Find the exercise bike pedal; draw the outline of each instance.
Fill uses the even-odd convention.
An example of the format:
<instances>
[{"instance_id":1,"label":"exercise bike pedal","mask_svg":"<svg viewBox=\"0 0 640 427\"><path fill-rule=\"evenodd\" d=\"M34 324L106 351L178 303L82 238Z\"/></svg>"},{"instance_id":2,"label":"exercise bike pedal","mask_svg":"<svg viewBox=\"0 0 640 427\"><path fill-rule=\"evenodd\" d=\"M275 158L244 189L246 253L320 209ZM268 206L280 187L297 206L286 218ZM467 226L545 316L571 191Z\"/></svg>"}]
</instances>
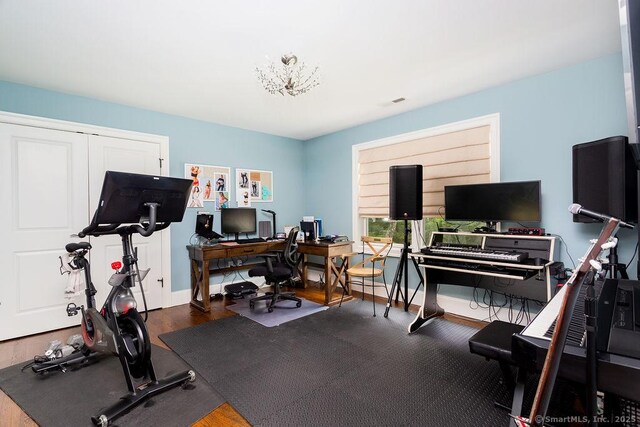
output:
<instances>
[{"instance_id":1,"label":"exercise bike pedal","mask_svg":"<svg viewBox=\"0 0 640 427\"><path fill-rule=\"evenodd\" d=\"M79 307L74 303L69 303L66 308L67 315L70 317L76 315L84 309L83 305Z\"/></svg>"}]
</instances>

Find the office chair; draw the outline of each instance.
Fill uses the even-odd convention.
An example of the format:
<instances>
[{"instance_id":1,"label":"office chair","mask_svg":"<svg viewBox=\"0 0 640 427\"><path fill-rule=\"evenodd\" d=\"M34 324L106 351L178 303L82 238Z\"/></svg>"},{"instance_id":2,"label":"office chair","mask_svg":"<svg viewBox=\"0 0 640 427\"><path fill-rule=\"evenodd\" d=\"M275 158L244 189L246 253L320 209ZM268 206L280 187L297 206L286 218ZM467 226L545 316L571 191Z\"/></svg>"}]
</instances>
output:
<instances>
[{"instance_id":1,"label":"office chair","mask_svg":"<svg viewBox=\"0 0 640 427\"><path fill-rule=\"evenodd\" d=\"M343 258L358 255L362 255L362 260L346 270L349 289L352 289L353 278L360 278L362 287L362 298L364 301L364 290L365 286L371 286L373 295L373 316L376 317L375 306L375 288L381 286L374 278L382 276L385 290L389 298L389 293L384 272L386 258L393 245L393 241L391 237L382 237L362 236L361 240L363 246L361 254L351 253L343 255ZM372 254L365 258L365 245ZM341 298L339 306L341 306L346 291L343 287L343 294ZM371 279L371 284L364 283L366 278Z\"/></svg>"},{"instance_id":2,"label":"office chair","mask_svg":"<svg viewBox=\"0 0 640 427\"><path fill-rule=\"evenodd\" d=\"M297 244L296 239L299 229L297 226L290 230L284 251L275 251L259 255L265 258L265 263L254 268L250 269L248 273L250 277L256 277L260 276L265 277L266 283L273 286L273 291L261 296L250 299L250 308L253 309L256 301L260 301L264 300L268 301L268 312L272 312L275 307L276 302L282 300L289 300L296 301L296 308L301 307L301 299L296 297L294 292L282 292L280 286L285 283L289 283L292 287L294 284L294 279L298 274L298 265L300 260L300 256L297 251Z\"/></svg>"}]
</instances>

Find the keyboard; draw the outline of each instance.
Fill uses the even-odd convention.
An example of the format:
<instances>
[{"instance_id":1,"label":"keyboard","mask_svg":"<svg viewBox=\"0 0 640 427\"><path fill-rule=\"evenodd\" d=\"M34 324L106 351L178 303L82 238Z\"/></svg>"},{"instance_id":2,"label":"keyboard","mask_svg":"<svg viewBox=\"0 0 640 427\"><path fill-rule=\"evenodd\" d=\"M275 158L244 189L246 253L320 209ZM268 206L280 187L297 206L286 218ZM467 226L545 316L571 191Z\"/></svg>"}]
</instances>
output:
<instances>
[{"instance_id":1,"label":"keyboard","mask_svg":"<svg viewBox=\"0 0 640 427\"><path fill-rule=\"evenodd\" d=\"M235 241L239 244L256 243L264 242L267 241L263 238L247 238L243 239L238 239Z\"/></svg>"},{"instance_id":2,"label":"keyboard","mask_svg":"<svg viewBox=\"0 0 640 427\"><path fill-rule=\"evenodd\" d=\"M631 300L640 289L640 283L633 280L607 279L604 285L596 281L595 292L598 299L596 336L598 372L598 389L626 399L636 401L640 395L640 323L638 318L632 318L629 312L636 311L636 302ZM522 366L534 367L542 369L550 343L550 333L559 314L568 287L564 285L522 332L512 337L512 358ZM586 383L586 350L583 339L585 334L583 296L587 286L582 285L569 324L567 339L563 349L562 362L559 368L558 376L582 383Z\"/></svg>"},{"instance_id":3,"label":"keyboard","mask_svg":"<svg viewBox=\"0 0 640 427\"><path fill-rule=\"evenodd\" d=\"M422 248L421 253L425 255L443 256L484 260L516 263L520 263L524 261L528 258L528 252L510 251L506 251L490 249L483 249L475 247L461 246L447 246L434 246Z\"/></svg>"},{"instance_id":4,"label":"keyboard","mask_svg":"<svg viewBox=\"0 0 640 427\"><path fill-rule=\"evenodd\" d=\"M474 274L517 279L524 280L532 276L531 270L519 268L510 268L504 265L506 264L496 265L481 263L475 260L462 258L457 260L450 259L430 258L425 258L420 262L428 268L433 268L450 271L459 271ZM514 265L520 265L517 263L511 263Z\"/></svg>"}]
</instances>

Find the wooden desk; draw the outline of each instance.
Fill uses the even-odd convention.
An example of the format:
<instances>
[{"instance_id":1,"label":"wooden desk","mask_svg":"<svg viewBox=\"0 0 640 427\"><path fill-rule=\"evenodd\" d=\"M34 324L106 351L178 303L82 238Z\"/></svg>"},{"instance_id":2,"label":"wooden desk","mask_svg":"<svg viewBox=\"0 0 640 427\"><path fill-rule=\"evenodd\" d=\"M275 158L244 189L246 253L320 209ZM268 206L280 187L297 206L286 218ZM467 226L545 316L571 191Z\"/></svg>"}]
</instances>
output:
<instances>
[{"instance_id":1,"label":"wooden desk","mask_svg":"<svg viewBox=\"0 0 640 427\"><path fill-rule=\"evenodd\" d=\"M285 241L277 240L263 242L231 245L221 244L210 246L187 246L191 267L191 299L190 304L194 307L204 312L210 312L210 286L209 277L211 273L221 273L238 270L251 268L253 264L245 264L240 266L224 267L211 266L210 261L246 256L252 256L274 250L283 250L285 247Z\"/></svg>"},{"instance_id":2,"label":"wooden desk","mask_svg":"<svg viewBox=\"0 0 640 427\"><path fill-rule=\"evenodd\" d=\"M311 242L298 242L298 252L303 255L302 270L302 281L305 288L307 286L308 256L313 255L324 257L325 296L325 305L330 303L333 292L339 283L346 289L348 294L352 294L346 276L346 269L348 269L348 258L346 258L340 266L335 265L334 258L352 252L352 247L353 241L340 242L334 243L309 241Z\"/></svg>"}]
</instances>

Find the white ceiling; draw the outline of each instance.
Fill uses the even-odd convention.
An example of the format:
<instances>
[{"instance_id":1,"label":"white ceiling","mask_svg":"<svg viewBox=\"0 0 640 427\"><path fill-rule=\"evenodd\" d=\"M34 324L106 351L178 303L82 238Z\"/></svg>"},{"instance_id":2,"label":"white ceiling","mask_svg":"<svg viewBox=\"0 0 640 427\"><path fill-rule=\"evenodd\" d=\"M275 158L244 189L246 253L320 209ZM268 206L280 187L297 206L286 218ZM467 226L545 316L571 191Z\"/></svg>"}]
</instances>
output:
<instances>
[{"instance_id":1,"label":"white ceiling","mask_svg":"<svg viewBox=\"0 0 640 427\"><path fill-rule=\"evenodd\" d=\"M541 73L621 50L616 0L312 0L0 0L0 79L226 125L304 140L400 113L527 76ZM309 65L319 65L321 84L309 93L294 98L268 94L257 80L254 68L291 51ZM405 102L393 105L390 100L404 96Z\"/></svg>"}]
</instances>

